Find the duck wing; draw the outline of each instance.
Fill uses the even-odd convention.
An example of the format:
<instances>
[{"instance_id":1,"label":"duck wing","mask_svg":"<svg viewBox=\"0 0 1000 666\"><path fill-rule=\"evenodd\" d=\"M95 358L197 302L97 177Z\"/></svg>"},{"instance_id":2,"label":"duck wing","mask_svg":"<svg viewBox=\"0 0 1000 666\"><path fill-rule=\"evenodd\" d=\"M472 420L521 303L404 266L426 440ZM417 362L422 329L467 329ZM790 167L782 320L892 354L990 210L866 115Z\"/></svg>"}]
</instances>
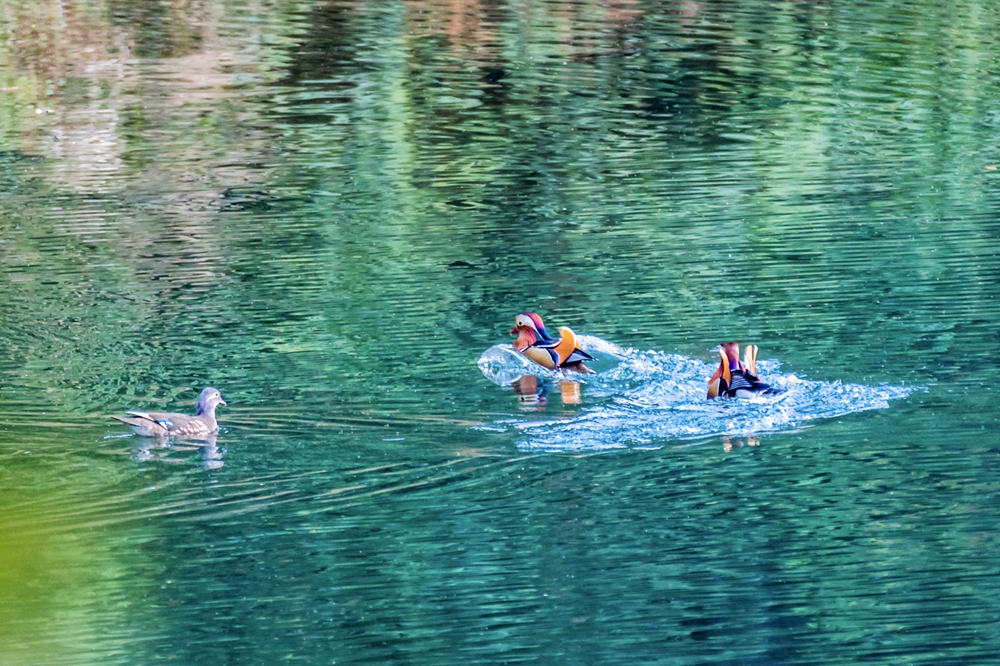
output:
<instances>
[{"instance_id":1,"label":"duck wing","mask_svg":"<svg viewBox=\"0 0 1000 666\"><path fill-rule=\"evenodd\" d=\"M596 360L592 356L578 348L576 335L567 327L561 327L559 330L561 337L553 340L539 341L532 345L524 352L529 358L550 369L555 369L589 360Z\"/></svg>"},{"instance_id":2,"label":"duck wing","mask_svg":"<svg viewBox=\"0 0 1000 666\"><path fill-rule=\"evenodd\" d=\"M558 364L563 365L568 363L588 360L592 361L596 359L582 350L568 344L563 344L562 338L554 341L532 345L532 348L539 349L544 349L553 353L559 358L569 350L569 355Z\"/></svg>"},{"instance_id":3,"label":"duck wing","mask_svg":"<svg viewBox=\"0 0 1000 666\"><path fill-rule=\"evenodd\" d=\"M745 398L751 398L759 396L776 396L786 392L782 389L777 389L764 382L754 375L745 371L732 372L731 383L725 391L726 397Z\"/></svg>"},{"instance_id":4,"label":"duck wing","mask_svg":"<svg viewBox=\"0 0 1000 666\"><path fill-rule=\"evenodd\" d=\"M216 429L215 421L207 416L192 416L176 413L151 412L139 410L134 410L126 413L134 418L112 417L132 427L137 434L148 436L188 436L207 435Z\"/></svg>"},{"instance_id":5,"label":"duck wing","mask_svg":"<svg viewBox=\"0 0 1000 666\"><path fill-rule=\"evenodd\" d=\"M137 410L128 412L130 417L113 416L111 417L122 422L130 426L134 432L142 436L157 437L164 437L170 434L170 423L169 419L162 420L158 419L151 413Z\"/></svg>"},{"instance_id":6,"label":"duck wing","mask_svg":"<svg viewBox=\"0 0 1000 666\"><path fill-rule=\"evenodd\" d=\"M751 344L744 349L744 365L746 370L752 375L757 376L756 362L758 353L758 346Z\"/></svg>"},{"instance_id":7,"label":"duck wing","mask_svg":"<svg viewBox=\"0 0 1000 666\"><path fill-rule=\"evenodd\" d=\"M730 397L728 393L732 379L732 372L730 369L730 361L724 348L721 345L717 350L720 355L720 364L710 379L707 398L712 399L722 396Z\"/></svg>"},{"instance_id":8,"label":"duck wing","mask_svg":"<svg viewBox=\"0 0 1000 666\"><path fill-rule=\"evenodd\" d=\"M579 349L575 333L569 327L560 327L559 330L561 336L553 350L558 357L556 365L561 366L573 363L579 363L586 360L595 360L592 356Z\"/></svg>"},{"instance_id":9,"label":"duck wing","mask_svg":"<svg viewBox=\"0 0 1000 666\"><path fill-rule=\"evenodd\" d=\"M573 350L569 357L561 364L566 365L579 362L596 360L595 358L578 348Z\"/></svg>"}]
</instances>

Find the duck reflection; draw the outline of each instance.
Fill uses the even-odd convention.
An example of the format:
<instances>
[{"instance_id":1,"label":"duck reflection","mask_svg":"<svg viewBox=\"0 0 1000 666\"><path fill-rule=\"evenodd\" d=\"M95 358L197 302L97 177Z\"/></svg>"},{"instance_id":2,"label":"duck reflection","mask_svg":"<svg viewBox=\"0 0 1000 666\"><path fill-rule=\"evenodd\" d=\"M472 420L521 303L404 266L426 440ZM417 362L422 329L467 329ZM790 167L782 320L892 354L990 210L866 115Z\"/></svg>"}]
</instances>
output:
<instances>
[{"instance_id":1,"label":"duck reflection","mask_svg":"<svg viewBox=\"0 0 1000 666\"><path fill-rule=\"evenodd\" d=\"M160 462L187 463L186 459L172 456L177 453L199 451L200 465L204 470L218 469L224 466L223 457L226 449L218 447L218 434L214 432L202 437L196 438L162 437L155 438L141 437L138 445L133 447L132 454L133 459L141 462L156 461Z\"/></svg>"},{"instance_id":2,"label":"duck reflection","mask_svg":"<svg viewBox=\"0 0 1000 666\"><path fill-rule=\"evenodd\" d=\"M165 450L170 449L169 438L163 438L139 438L139 445L133 446L132 453L132 458L140 462L145 462L154 460L162 457L166 455Z\"/></svg>"},{"instance_id":3,"label":"duck reflection","mask_svg":"<svg viewBox=\"0 0 1000 666\"><path fill-rule=\"evenodd\" d=\"M202 441L199 445L201 457L201 465L204 470L218 469L224 466L223 457L224 451L217 446L217 433L212 433Z\"/></svg>"},{"instance_id":4,"label":"duck reflection","mask_svg":"<svg viewBox=\"0 0 1000 666\"><path fill-rule=\"evenodd\" d=\"M531 375L526 375L520 377L510 384L518 398L520 407L526 411L540 411L548 404L549 396L553 389L553 384L558 384L559 394L563 405L576 405L581 403L581 392L579 383L568 381L555 381Z\"/></svg>"},{"instance_id":5,"label":"duck reflection","mask_svg":"<svg viewBox=\"0 0 1000 666\"><path fill-rule=\"evenodd\" d=\"M742 437L723 437L723 445L724 451L729 452L735 449L745 446L750 446L752 447L760 445L760 439L756 436L752 434L748 434Z\"/></svg>"}]
</instances>

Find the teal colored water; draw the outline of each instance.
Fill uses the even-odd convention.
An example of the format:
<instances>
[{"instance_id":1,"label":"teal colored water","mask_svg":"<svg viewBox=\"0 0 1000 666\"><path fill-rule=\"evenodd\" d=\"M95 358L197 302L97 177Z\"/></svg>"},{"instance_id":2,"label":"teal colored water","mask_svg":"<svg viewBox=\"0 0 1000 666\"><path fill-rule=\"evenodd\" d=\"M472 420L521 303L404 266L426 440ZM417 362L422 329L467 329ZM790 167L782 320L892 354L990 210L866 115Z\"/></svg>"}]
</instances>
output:
<instances>
[{"instance_id":1,"label":"teal colored water","mask_svg":"<svg viewBox=\"0 0 1000 666\"><path fill-rule=\"evenodd\" d=\"M439 2L200 3L93 0L78 3L0 2L0 662L4 664L495 664L695 664L990 663L1000 651L997 386L1000 207L1000 20L989 3ZM586 336L602 372L567 386L557 376L510 388L517 363L502 355L515 314L530 310ZM759 344L765 377L790 390L790 398L771 404L715 404L699 399L721 340ZM221 432L211 441L143 440L107 416L138 408L190 412L203 386L222 390Z\"/></svg>"}]
</instances>

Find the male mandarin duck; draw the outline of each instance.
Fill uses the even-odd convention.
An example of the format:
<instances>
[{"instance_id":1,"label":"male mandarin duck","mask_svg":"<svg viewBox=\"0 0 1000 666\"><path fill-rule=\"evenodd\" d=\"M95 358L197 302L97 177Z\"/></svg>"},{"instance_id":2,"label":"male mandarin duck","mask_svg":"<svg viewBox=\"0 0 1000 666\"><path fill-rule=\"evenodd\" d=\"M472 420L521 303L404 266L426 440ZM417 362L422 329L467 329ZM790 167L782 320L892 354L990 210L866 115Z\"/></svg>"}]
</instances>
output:
<instances>
[{"instance_id":1,"label":"male mandarin duck","mask_svg":"<svg viewBox=\"0 0 1000 666\"><path fill-rule=\"evenodd\" d=\"M720 356L720 364L710 379L707 398L725 397L734 398L752 398L758 396L775 396L785 392L780 389L775 389L757 377L756 364L758 349L756 345L747 345L742 363L739 358L739 346L737 342L723 342L718 348Z\"/></svg>"},{"instance_id":2,"label":"male mandarin duck","mask_svg":"<svg viewBox=\"0 0 1000 666\"><path fill-rule=\"evenodd\" d=\"M543 367L554 370L566 370L584 373L594 373L582 363L596 359L578 348L575 334L567 327L559 327L560 338L554 338L548 334L540 316L535 313L520 313L515 319L515 326L510 333L518 336L513 345L516 350Z\"/></svg>"},{"instance_id":3,"label":"male mandarin duck","mask_svg":"<svg viewBox=\"0 0 1000 666\"><path fill-rule=\"evenodd\" d=\"M216 406L228 404L222 399L220 392L216 388L208 387L200 393L195 416L175 413L152 412L136 410L127 412L132 418L116 416L112 417L128 425L139 435L150 437L162 437L177 436L196 437L205 436L216 431L218 426L215 414Z\"/></svg>"}]
</instances>

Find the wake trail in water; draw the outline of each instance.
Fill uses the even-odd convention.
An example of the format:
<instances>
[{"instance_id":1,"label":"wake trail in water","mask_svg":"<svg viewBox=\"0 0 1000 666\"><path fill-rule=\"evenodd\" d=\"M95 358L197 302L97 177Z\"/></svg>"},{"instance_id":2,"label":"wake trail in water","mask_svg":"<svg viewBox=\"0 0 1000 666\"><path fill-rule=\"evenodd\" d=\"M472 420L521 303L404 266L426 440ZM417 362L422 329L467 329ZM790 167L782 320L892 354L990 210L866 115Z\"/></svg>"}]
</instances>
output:
<instances>
[{"instance_id":1,"label":"wake trail in water","mask_svg":"<svg viewBox=\"0 0 1000 666\"><path fill-rule=\"evenodd\" d=\"M593 450L643 446L671 440L702 438L712 436L741 436L786 431L805 426L806 422L888 407L891 400L904 398L922 387L881 385L873 386L809 380L781 372L778 360L758 360L761 379L786 392L774 399L756 401L723 399L706 400L707 380L717 365L678 354L621 348L598 337L580 335L580 347L597 358L595 375L582 375L545 370L518 353L509 344L495 345L484 352L477 363L486 378L505 387L525 374L555 381L571 381L585 384L588 404L578 416L542 421L505 420L488 429L517 428L529 438L519 443L523 448L547 450Z\"/></svg>"}]
</instances>

